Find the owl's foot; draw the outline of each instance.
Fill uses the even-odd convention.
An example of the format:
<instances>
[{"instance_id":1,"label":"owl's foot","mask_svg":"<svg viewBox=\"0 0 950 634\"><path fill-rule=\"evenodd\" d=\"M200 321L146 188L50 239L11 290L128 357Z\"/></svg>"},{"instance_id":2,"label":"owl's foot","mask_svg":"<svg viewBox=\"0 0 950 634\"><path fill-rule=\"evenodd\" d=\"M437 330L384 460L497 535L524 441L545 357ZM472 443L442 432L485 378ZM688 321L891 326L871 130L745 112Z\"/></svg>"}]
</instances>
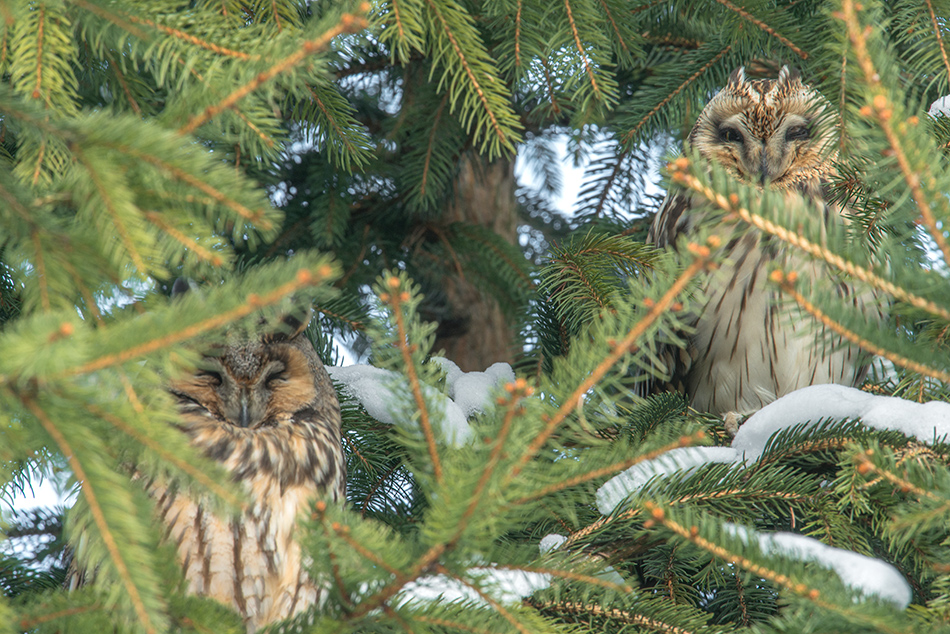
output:
<instances>
[{"instance_id":1,"label":"owl's foot","mask_svg":"<svg viewBox=\"0 0 950 634\"><path fill-rule=\"evenodd\" d=\"M744 422L744 417L739 413L734 411L730 411L723 414L722 418L724 422L724 428L729 437L735 437L742 422Z\"/></svg>"}]
</instances>

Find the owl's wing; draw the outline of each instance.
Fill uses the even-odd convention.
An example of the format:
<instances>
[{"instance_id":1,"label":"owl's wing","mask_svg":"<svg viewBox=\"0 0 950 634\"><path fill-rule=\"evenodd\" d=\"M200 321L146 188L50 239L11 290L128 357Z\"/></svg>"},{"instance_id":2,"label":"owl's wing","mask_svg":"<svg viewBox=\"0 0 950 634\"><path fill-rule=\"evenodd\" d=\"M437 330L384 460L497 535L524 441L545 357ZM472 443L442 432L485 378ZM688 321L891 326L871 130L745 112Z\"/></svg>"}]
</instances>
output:
<instances>
[{"instance_id":1,"label":"owl's wing","mask_svg":"<svg viewBox=\"0 0 950 634\"><path fill-rule=\"evenodd\" d=\"M692 227L692 217L690 213L691 201L689 197L681 192L670 192L666 197L655 217L648 232L647 243L662 247L675 245L677 238Z\"/></svg>"},{"instance_id":2,"label":"owl's wing","mask_svg":"<svg viewBox=\"0 0 950 634\"><path fill-rule=\"evenodd\" d=\"M647 235L647 243L663 248L674 247L680 235L690 232L697 219L691 211L691 199L682 192L670 192L666 197L655 217ZM643 383L639 392L643 395L647 395L670 391L686 394L686 378L692 365L693 360L688 351L670 342L660 342L655 352L663 367L654 366L652 375ZM680 333L680 337L687 338L688 333Z\"/></svg>"}]
</instances>

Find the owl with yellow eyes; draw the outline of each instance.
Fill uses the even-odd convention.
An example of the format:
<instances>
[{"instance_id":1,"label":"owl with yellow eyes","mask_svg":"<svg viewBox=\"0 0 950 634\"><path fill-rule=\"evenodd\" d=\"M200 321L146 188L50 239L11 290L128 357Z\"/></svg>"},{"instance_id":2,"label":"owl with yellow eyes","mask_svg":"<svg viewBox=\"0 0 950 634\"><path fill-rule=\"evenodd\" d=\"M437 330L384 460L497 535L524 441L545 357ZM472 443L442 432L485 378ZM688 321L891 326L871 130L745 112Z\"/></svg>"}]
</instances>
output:
<instances>
[{"instance_id":1,"label":"owl with yellow eyes","mask_svg":"<svg viewBox=\"0 0 950 634\"><path fill-rule=\"evenodd\" d=\"M859 349L826 332L799 308L780 302L781 291L767 279L775 267L814 279L830 273L779 240L739 223L720 227L704 203L682 190L668 194L650 229L648 241L661 247L675 247L679 237L692 235L700 228L718 233L722 237L723 265L705 280L702 304L687 321L691 329L684 349L669 347L662 356L666 365L663 386L684 392L695 409L716 414L747 414L792 391L813 384L860 385L867 372L867 363ZM835 174L836 131L830 105L795 72L784 66L775 79L748 79L742 67L732 73L726 86L709 101L688 136L687 144L705 160L718 164L740 181L792 197L803 197L813 203L794 207L817 217L826 225L848 222L843 209L824 200L829 178ZM842 278L837 285L838 295L875 320L881 316L870 293L856 293L850 283Z\"/></svg>"}]
</instances>

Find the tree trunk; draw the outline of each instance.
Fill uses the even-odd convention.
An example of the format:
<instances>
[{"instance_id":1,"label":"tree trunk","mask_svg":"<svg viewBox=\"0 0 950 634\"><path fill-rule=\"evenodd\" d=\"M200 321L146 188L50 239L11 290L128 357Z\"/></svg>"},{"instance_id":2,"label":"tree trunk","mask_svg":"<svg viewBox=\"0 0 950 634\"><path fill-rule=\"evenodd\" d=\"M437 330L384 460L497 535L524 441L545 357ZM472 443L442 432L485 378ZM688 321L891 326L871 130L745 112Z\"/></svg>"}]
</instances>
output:
<instances>
[{"instance_id":1,"label":"tree trunk","mask_svg":"<svg viewBox=\"0 0 950 634\"><path fill-rule=\"evenodd\" d=\"M498 361L511 362L515 352L513 327L504 316L495 299L480 291L463 276L452 274L445 278L444 287L448 303L447 312L454 327L439 329L433 350L444 349L447 357L454 362L464 371L481 371ZM477 155L467 153L460 161L460 166L455 185L455 198L445 218L450 222L458 221L487 227L515 245L517 239L517 203L515 195L516 183L512 160L502 158L489 163Z\"/></svg>"}]
</instances>

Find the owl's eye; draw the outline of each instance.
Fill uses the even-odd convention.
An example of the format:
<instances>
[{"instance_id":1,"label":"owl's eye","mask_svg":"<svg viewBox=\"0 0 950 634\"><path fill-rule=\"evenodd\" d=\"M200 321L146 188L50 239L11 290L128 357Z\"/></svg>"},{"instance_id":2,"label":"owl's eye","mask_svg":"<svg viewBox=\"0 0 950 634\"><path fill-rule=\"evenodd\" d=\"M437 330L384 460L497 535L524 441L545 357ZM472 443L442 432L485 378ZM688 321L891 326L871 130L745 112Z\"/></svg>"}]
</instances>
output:
<instances>
[{"instance_id":1,"label":"owl's eye","mask_svg":"<svg viewBox=\"0 0 950 634\"><path fill-rule=\"evenodd\" d=\"M741 143L743 140L742 134L736 129L731 127L724 126L719 128L718 132L719 140L725 143Z\"/></svg>"},{"instance_id":2,"label":"owl's eye","mask_svg":"<svg viewBox=\"0 0 950 634\"><path fill-rule=\"evenodd\" d=\"M211 384L217 386L222 384L222 377L220 373L214 371L206 370L201 370L196 373L197 378L206 380Z\"/></svg>"},{"instance_id":3,"label":"owl's eye","mask_svg":"<svg viewBox=\"0 0 950 634\"><path fill-rule=\"evenodd\" d=\"M795 141L806 140L810 138L810 131L807 126L795 126L788 129L785 137L786 141Z\"/></svg>"},{"instance_id":4,"label":"owl's eye","mask_svg":"<svg viewBox=\"0 0 950 634\"><path fill-rule=\"evenodd\" d=\"M265 385L269 388L273 388L281 383L286 381L288 377L285 371L282 370L280 371L273 372L266 377L265 381Z\"/></svg>"}]
</instances>

